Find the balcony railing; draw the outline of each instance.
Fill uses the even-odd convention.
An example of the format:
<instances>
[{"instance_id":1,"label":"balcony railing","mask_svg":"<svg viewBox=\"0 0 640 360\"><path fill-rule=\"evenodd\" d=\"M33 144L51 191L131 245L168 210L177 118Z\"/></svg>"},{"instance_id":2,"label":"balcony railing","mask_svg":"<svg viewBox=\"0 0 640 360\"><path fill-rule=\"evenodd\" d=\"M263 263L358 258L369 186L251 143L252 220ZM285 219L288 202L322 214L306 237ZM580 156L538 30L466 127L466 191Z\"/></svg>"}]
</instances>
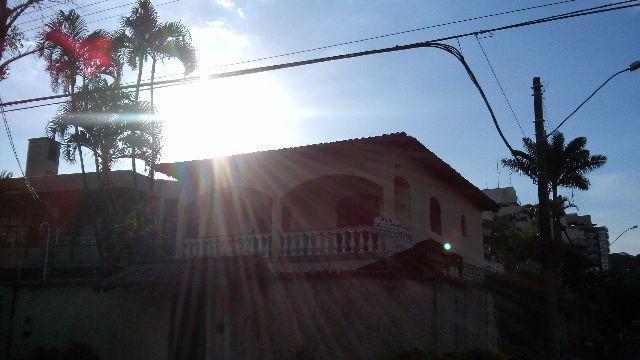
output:
<instances>
[{"instance_id":1,"label":"balcony railing","mask_svg":"<svg viewBox=\"0 0 640 360\"><path fill-rule=\"evenodd\" d=\"M411 240L409 231L392 235L387 234L383 235L370 227L365 227L312 231L289 232L281 235L282 245L281 255L286 256L304 256L349 254L353 255L364 254L380 254L397 252L407 249L410 245Z\"/></svg>"},{"instance_id":2,"label":"balcony railing","mask_svg":"<svg viewBox=\"0 0 640 360\"><path fill-rule=\"evenodd\" d=\"M272 254L272 234L261 234L216 236L183 240L178 250L178 258L184 258L247 255L269 256L277 255L290 257L348 255L387 254L398 252L411 247L411 232L403 231L393 234L383 234L370 227L361 227L337 229L288 232L282 232L280 236L280 254Z\"/></svg>"},{"instance_id":3,"label":"balcony railing","mask_svg":"<svg viewBox=\"0 0 640 360\"><path fill-rule=\"evenodd\" d=\"M231 256L246 255L258 255L269 256L271 252L271 233L267 234L258 234L221 236L217 236L193 239L187 239L183 241L182 248L178 253L178 257L186 258L203 257Z\"/></svg>"}]
</instances>

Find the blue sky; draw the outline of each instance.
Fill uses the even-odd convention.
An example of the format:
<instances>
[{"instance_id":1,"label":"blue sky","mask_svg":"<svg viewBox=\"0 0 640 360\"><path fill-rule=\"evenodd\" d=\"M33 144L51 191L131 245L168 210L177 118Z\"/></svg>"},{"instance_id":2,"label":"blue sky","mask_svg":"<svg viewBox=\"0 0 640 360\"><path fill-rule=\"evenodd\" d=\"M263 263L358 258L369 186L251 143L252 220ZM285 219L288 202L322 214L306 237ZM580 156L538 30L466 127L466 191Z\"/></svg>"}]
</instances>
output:
<instances>
[{"instance_id":1,"label":"blue sky","mask_svg":"<svg viewBox=\"0 0 640 360\"><path fill-rule=\"evenodd\" d=\"M514 185L522 202L534 202L537 194L530 180L495 167L498 160L508 155L494 128L482 101L458 62L448 54L431 48L341 61L238 78L159 90L156 102L166 127L164 160L173 161L404 131L414 136L480 188ZM541 1L298 1L182 0L157 7L162 20L180 20L191 29L200 59L201 74L413 42L506 24L606 3L583 0L557 6L417 32L245 65L215 68L228 63L304 49L545 3ZM533 136L532 76L541 76L544 87L547 126L555 125L609 75L640 58L640 9L631 9L500 32L481 40L527 136ZM592 187L588 192L574 191L573 198L581 214L591 214L594 222L609 227L612 239L629 226L640 223L640 163L637 158L640 134L640 72L621 74L563 127L566 137L587 136L592 152L608 155L608 164L590 176ZM518 148L522 135L500 92L474 37L449 43L460 48L487 93L508 139ZM0 94L5 101L50 94L49 80L39 59L29 58L14 64L11 77L0 84ZM25 162L27 138L42 136L47 122L56 111L55 106L25 111L7 113L20 158ZM119 20L105 18L129 11L130 5L86 17L90 28L116 29ZM640 231L629 232L614 245L613 250L640 254ZM0 168L19 173L4 133L0 139ZM131 1L111 1L79 9L82 15ZM180 73L180 64L166 63L160 67L159 75ZM79 172L78 165L62 164L61 172ZM95 0L78 0L77 7ZM134 80L131 71L126 81ZM39 21L24 26L31 28Z\"/></svg>"}]
</instances>

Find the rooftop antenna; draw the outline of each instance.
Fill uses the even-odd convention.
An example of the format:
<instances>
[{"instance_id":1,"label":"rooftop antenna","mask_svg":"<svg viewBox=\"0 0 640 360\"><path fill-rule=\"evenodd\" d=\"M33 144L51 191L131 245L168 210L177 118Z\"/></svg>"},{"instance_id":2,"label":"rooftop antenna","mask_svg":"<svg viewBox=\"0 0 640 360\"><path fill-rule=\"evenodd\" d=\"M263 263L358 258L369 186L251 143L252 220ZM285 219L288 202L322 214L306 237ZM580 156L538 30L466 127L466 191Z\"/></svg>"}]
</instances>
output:
<instances>
[{"instance_id":1,"label":"rooftop antenna","mask_svg":"<svg viewBox=\"0 0 640 360\"><path fill-rule=\"evenodd\" d=\"M499 159L497 159L496 162L497 181L497 188L500 188L500 176L499 163Z\"/></svg>"}]
</instances>

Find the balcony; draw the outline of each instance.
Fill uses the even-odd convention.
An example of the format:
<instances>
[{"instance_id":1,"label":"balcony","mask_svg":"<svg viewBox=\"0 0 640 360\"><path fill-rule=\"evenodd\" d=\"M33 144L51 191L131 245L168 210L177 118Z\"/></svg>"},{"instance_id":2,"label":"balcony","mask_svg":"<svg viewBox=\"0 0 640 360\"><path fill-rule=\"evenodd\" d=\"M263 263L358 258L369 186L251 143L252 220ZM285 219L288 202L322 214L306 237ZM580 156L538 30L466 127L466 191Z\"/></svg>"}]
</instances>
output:
<instances>
[{"instance_id":1,"label":"balcony","mask_svg":"<svg viewBox=\"0 0 640 360\"><path fill-rule=\"evenodd\" d=\"M295 258L316 257L348 257L371 257L388 255L407 249L411 246L411 234L407 229L394 233L383 233L371 226L361 226L363 227L287 232L280 233L280 251L276 255L271 234L257 234L222 236L214 236L183 240L178 249L178 258L233 256L249 255L269 257L276 256Z\"/></svg>"}]
</instances>

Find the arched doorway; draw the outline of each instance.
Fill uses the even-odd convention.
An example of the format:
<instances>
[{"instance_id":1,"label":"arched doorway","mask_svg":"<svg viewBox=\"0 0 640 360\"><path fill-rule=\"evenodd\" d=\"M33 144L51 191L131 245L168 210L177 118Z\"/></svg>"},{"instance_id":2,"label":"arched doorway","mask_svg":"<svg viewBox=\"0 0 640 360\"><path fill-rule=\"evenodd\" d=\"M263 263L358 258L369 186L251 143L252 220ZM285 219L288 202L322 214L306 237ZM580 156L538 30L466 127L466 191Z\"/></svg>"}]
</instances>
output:
<instances>
[{"instance_id":1,"label":"arched doorway","mask_svg":"<svg viewBox=\"0 0 640 360\"><path fill-rule=\"evenodd\" d=\"M297 186L286 193L282 198L283 214L282 228L286 231L297 231L327 229L332 229L342 227L366 225L372 225L374 217L379 216L381 211L382 196L383 192L382 187L367 179L351 175L336 174L323 176L311 179Z\"/></svg>"}]
</instances>

